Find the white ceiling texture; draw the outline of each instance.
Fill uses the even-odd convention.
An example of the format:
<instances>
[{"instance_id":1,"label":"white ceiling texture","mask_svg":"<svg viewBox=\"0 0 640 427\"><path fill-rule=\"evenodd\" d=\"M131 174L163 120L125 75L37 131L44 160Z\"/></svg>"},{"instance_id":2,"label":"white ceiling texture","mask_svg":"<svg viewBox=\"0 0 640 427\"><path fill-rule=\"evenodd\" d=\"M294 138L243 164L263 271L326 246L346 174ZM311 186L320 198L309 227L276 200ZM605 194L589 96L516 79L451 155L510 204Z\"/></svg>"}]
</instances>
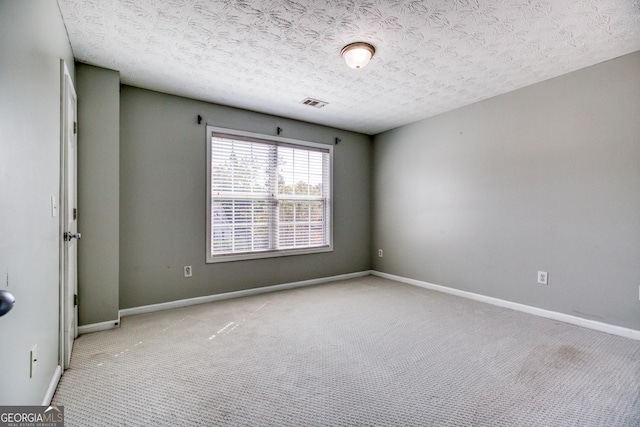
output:
<instances>
[{"instance_id":1,"label":"white ceiling texture","mask_svg":"<svg viewBox=\"0 0 640 427\"><path fill-rule=\"evenodd\" d=\"M120 71L123 84L370 134L374 134L610 59L640 50L640 0L248 0L58 0L75 57L80 61ZM357 71L346 66L339 54L343 46L356 41L368 42L376 47L376 54L367 67ZM308 96L329 103L320 109L300 104Z\"/></svg>"}]
</instances>

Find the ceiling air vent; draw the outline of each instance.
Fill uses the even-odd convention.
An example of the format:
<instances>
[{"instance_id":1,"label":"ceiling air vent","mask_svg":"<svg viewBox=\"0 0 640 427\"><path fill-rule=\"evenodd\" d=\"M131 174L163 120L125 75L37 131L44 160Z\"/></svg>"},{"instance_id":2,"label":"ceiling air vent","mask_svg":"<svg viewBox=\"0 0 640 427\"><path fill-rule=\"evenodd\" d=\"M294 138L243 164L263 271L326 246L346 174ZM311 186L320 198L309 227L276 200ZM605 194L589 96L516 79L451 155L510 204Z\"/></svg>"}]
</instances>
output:
<instances>
[{"instance_id":1,"label":"ceiling air vent","mask_svg":"<svg viewBox=\"0 0 640 427\"><path fill-rule=\"evenodd\" d=\"M300 103L316 108L321 108L327 105L329 103L327 102L326 102L311 98L306 98Z\"/></svg>"}]
</instances>

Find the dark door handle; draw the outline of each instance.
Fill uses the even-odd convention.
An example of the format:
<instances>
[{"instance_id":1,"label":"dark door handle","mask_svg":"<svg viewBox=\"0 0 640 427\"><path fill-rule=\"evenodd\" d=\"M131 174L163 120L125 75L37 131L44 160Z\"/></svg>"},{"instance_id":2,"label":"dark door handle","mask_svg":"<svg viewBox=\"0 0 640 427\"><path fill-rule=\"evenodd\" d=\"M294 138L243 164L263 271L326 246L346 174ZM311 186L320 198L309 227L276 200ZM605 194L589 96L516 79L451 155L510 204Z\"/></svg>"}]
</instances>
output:
<instances>
[{"instance_id":1,"label":"dark door handle","mask_svg":"<svg viewBox=\"0 0 640 427\"><path fill-rule=\"evenodd\" d=\"M64 232L63 237L65 241L69 241L72 239L81 239L81 233L74 233L76 234L69 232Z\"/></svg>"},{"instance_id":2,"label":"dark door handle","mask_svg":"<svg viewBox=\"0 0 640 427\"><path fill-rule=\"evenodd\" d=\"M7 313L12 309L15 302L14 296L9 292L5 290L0 290L0 318Z\"/></svg>"}]
</instances>

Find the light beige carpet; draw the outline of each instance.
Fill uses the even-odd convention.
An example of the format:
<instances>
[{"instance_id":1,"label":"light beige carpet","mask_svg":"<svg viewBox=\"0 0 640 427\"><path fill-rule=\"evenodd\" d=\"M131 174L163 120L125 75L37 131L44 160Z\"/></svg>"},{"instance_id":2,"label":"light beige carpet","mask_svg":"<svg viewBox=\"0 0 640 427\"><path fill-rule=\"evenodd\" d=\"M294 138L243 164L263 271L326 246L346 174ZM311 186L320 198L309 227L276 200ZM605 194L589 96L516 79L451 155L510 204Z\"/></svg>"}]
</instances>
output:
<instances>
[{"instance_id":1,"label":"light beige carpet","mask_svg":"<svg viewBox=\"0 0 640 427\"><path fill-rule=\"evenodd\" d=\"M120 329L84 335L76 341L70 369L63 376L52 403L65 406L67 426L503 426L640 426L640 342L370 276L358 279L124 318Z\"/></svg>"}]
</instances>

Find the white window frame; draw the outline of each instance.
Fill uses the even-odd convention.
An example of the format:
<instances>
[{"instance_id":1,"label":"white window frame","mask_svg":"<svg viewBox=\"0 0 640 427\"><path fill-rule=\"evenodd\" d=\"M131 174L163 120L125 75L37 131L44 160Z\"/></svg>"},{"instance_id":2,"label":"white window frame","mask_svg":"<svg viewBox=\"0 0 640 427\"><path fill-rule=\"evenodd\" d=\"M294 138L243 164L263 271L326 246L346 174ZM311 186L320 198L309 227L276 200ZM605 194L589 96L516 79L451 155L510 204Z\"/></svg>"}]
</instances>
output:
<instances>
[{"instance_id":1,"label":"white window frame","mask_svg":"<svg viewBox=\"0 0 640 427\"><path fill-rule=\"evenodd\" d=\"M328 252L333 252L333 145L300 140L237 130L212 126L206 126L207 168L207 188L206 207L207 211L206 234L206 263L214 263L267 258ZM257 139L281 145L308 147L328 151L329 155L329 212L327 221L329 245L306 248L282 249L232 254L213 255L211 250L212 244L212 185L211 168L212 144L211 139L214 134L222 136Z\"/></svg>"}]
</instances>

